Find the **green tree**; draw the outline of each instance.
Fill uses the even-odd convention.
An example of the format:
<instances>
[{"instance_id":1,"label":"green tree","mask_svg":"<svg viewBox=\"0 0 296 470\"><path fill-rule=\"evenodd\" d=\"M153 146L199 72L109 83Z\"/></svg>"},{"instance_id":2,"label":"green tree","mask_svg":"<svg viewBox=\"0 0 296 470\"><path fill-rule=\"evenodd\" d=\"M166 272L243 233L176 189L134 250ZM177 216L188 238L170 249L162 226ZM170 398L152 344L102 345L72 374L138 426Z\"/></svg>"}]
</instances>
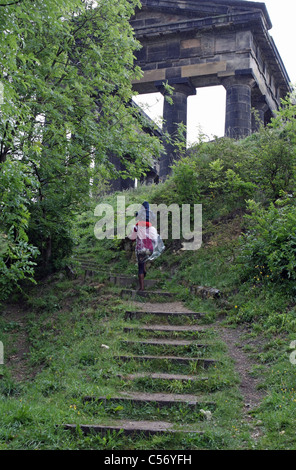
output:
<instances>
[{"instance_id":1,"label":"green tree","mask_svg":"<svg viewBox=\"0 0 296 470\"><path fill-rule=\"evenodd\" d=\"M6 2L8 6L0 6L0 26L3 39L0 48L3 60L0 66L0 79L4 86L4 102L0 107L0 165L8 160L12 162L20 161L33 178L32 193L26 201L26 207L31 215L28 230L30 242L39 249L40 256L38 261L44 272L57 263L71 248L70 228L73 215L89 197L89 183L103 167L106 176L115 175L115 169L109 161L110 155L116 156L125 163L127 174L131 177L140 177L149 165L152 157L160 155L161 145L158 139L144 133L137 109L130 105L132 94L132 80L141 76L139 68L134 66L134 51L139 47L128 21L136 6L140 6L138 0L102 0L95 2L84 0L68 0L61 2L54 0L35 1L24 0L17 2ZM4 169L0 167L0 179Z\"/></svg>"}]
</instances>

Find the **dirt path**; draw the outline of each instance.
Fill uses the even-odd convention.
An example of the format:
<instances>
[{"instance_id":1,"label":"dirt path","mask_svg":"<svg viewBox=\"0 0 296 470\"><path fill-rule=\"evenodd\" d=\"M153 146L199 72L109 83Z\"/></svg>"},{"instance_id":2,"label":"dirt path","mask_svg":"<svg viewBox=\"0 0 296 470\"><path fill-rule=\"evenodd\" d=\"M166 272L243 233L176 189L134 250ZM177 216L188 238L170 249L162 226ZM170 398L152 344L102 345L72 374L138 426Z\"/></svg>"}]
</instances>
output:
<instances>
[{"instance_id":1,"label":"dirt path","mask_svg":"<svg viewBox=\"0 0 296 470\"><path fill-rule=\"evenodd\" d=\"M246 331L237 327L238 328L226 328L219 325L215 327L221 338L227 346L229 354L234 361L234 367L240 378L240 391L243 397L246 410L247 411L259 405L264 396L263 392L257 389L260 380L255 378L250 374L253 363L248 356L243 350L243 341L242 337Z\"/></svg>"}]
</instances>

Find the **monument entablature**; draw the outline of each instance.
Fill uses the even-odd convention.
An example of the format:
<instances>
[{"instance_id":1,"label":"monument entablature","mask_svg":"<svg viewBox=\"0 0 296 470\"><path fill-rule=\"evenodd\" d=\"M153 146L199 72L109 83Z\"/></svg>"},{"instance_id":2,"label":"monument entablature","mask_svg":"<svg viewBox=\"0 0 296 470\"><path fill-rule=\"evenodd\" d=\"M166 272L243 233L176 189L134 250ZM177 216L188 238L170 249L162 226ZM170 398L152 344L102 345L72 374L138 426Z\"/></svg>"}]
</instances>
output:
<instances>
[{"instance_id":1,"label":"monument entablature","mask_svg":"<svg viewBox=\"0 0 296 470\"><path fill-rule=\"evenodd\" d=\"M251 109L255 108L264 125L279 107L281 99L291 90L289 78L275 44L269 33L272 25L265 3L239 0L190 0L142 0L142 6L131 20L137 39L141 42L142 48L137 54L137 63L143 71L142 79L133 82L134 90L141 94L152 93L162 90L162 83L167 83L175 89L173 96L173 106L164 101L164 115L166 129L170 134L174 133L178 122L183 122L186 126L187 98L194 93L197 88L222 85L226 88L226 106L225 135L236 138L247 136L255 130ZM167 172L170 164L168 159L160 168L161 176Z\"/></svg>"}]
</instances>

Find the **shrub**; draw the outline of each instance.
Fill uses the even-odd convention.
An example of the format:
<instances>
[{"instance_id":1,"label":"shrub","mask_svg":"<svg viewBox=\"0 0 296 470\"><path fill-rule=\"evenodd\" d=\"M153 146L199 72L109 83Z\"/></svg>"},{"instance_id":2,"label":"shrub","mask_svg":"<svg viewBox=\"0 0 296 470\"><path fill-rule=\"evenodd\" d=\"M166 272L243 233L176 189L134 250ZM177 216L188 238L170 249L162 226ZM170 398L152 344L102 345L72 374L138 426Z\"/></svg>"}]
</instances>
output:
<instances>
[{"instance_id":1,"label":"shrub","mask_svg":"<svg viewBox=\"0 0 296 470\"><path fill-rule=\"evenodd\" d=\"M241 238L240 254L238 258L238 267L244 279L254 279L261 282L266 281L280 283L284 281L294 281L296 278L296 239L295 231L296 219L296 208L294 204L284 201L282 206L279 200L277 204L271 203L267 209L263 208L260 204L249 200L248 205L251 213L245 216L249 221L249 229Z\"/></svg>"}]
</instances>

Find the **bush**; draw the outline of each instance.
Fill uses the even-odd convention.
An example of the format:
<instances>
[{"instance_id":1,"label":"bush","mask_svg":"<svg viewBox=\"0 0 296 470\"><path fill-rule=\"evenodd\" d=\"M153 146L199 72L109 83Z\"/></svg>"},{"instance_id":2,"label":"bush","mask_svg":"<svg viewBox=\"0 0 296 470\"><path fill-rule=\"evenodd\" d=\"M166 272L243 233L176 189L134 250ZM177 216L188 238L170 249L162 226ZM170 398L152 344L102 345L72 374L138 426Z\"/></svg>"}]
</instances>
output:
<instances>
[{"instance_id":1,"label":"bush","mask_svg":"<svg viewBox=\"0 0 296 470\"><path fill-rule=\"evenodd\" d=\"M243 279L254 279L261 282L265 281L279 283L283 283L283 281L294 281L296 278L296 239L295 231L296 221L296 207L292 202L280 201L277 204L271 203L267 209L263 208L260 204L250 200L247 204L252 214L244 216L249 220L250 228L241 238L241 243L240 254L238 258L238 268ZM289 287L293 287L292 282Z\"/></svg>"}]
</instances>

